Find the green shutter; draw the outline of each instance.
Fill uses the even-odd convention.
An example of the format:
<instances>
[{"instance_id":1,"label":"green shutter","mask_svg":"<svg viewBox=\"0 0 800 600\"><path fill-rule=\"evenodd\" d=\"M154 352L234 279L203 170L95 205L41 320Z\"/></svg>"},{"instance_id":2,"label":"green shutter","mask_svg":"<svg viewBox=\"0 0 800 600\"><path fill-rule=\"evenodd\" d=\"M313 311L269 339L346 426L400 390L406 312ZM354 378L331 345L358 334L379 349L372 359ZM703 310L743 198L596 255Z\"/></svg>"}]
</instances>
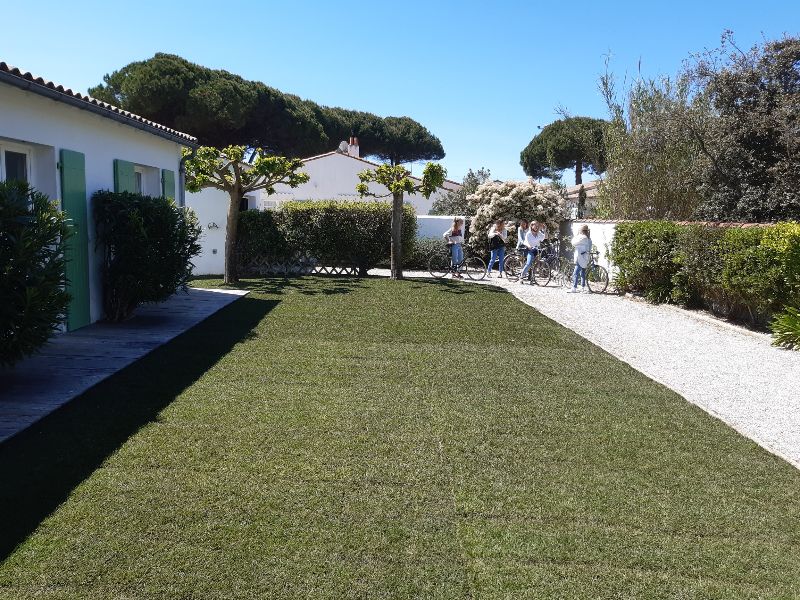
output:
<instances>
[{"instance_id":1,"label":"green shutter","mask_svg":"<svg viewBox=\"0 0 800 600\"><path fill-rule=\"evenodd\" d=\"M62 209L67 213L71 235L67 241L65 250L66 266L67 290L71 297L67 315L67 326L70 331L90 324L89 267L89 254L85 158L83 153L62 149L60 153L61 187Z\"/></svg>"},{"instance_id":2,"label":"green shutter","mask_svg":"<svg viewBox=\"0 0 800 600\"><path fill-rule=\"evenodd\" d=\"M119 159L114 159L114 192L136 192L135 183L134 164L130 162Z\"/></svg>"},{"instance_id":3,"label":"green shutter","mask_svg":"<svg viewBox=\"0 0 800 600\"><path fill-rule=\"evenodd\" d=\"M162 195L167 198L175 199L175 175L173 171L166 169L162 169L162 173L161 177L162 181Z\"/></svg>"}]
</instances>

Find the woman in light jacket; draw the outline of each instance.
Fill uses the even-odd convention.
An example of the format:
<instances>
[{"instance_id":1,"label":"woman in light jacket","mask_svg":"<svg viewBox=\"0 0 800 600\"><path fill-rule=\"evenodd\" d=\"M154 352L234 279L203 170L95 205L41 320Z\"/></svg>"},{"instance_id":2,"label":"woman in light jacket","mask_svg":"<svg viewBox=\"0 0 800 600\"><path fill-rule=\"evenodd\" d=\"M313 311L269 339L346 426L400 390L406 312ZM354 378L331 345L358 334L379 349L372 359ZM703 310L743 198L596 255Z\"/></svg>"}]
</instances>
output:
<instances>
[{"instance_id":1,"label":"woman in light jacket","mask_svg":"<svg viewBox=\"0 0 800 600\"><path fill-rule=\"evenodd\" d=\"M575 266L573 278L573 287L567 292L572 293L578 292L577 286L579 278L582 280L582 291L587 292L586 281L587 275L586 271L590 258L592 246L592 242L590 238L590 231L588 225L583 225L578 234L572 238L572 245L574 249L574 256Z\"/></svg>"},{"instance_id":2,"label":"woman in light jacket","mask_svg":"<svg viewBox=\"0 0 800 600\"><path fill-rule=\"evenodd\" d=\"M458 267L463 260L464 225L464 219L456 217L453 222L451 228L444 232L443 236L445 239L450 250L451 262L451 268L452 276L456 278L462 278L458 271Z\"/></svg>"},{"instance_id":3,"label":"woman in light jacket","mask_svg":"<svg viewBox=\"0 0 800 600\"><path fill-rule=\"evenodd\" d=\"M523 246L527 255L526 262L519 276L519 282L523 283L531 268L533 261L537 255L541 241L546 237L546 225L537 221L532 221L523 241Z\"/></svg>"},{"instance_id":4,"label":"woman in light jacket","mask_svg":"<svg viewBox=\"0 0 800 600\"><path fill-rule=\"evenodd\" d=\"M501 279L503 272L503 265L505 254L505 244L507 239L508 233L505 227L505 221L499 218L491 227L488 233L490 256L487 272L487 277L491 277L491 273L495 260L499 261L498 269Z\"/></svg>"}]
</instances>

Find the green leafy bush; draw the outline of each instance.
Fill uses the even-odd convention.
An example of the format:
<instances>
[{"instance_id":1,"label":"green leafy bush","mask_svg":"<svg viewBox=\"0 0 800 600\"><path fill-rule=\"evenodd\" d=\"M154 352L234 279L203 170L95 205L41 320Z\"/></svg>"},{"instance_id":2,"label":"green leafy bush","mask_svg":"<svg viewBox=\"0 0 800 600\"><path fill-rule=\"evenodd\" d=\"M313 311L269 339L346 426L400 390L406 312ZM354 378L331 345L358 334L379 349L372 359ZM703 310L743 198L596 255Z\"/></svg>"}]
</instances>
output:
<instances>
[{"instance_id":1,"label":"green leafy bush","mask_svg":"<svg viewBox=\"0 0 800 600\"><path fill-rule=\"evenodd\" d=\"M773 319L770 326L774 338L773 345L784 347L788 349L800 350L800 309L790 307Z\"/></svg>"},{"instance_id":2,"label":"green leafy bush","mask_svg":"<svg viewBox=\"0 0 800 600\"><path fill-rule=\"evenodd\" d=\"M137 306L143 303L163 301L188 282L193 266L191 259L202 250L198 242L201 229L193 212L177 206L172 200L161 197L152 197L126 192L98 191L92 197L97 230L97 243L104 251L102 278L105 317L111 321L121 321L130 317Z\"/></svg>"},{"instance_id":3,"label":"green leafy bush","mask_svg":"<svg viewBox=\"0 0 800 600\"><path fill-rule=\"evenodd\" d=\"M69 296L64 290L65 275L64 243L68 235L67 218L47 196L29 187L27 183L16 181L0 182L0 365L12 365L40 348L50 337L65 317Z\"/></svg>"},{"instance_id":4,"label":"green leafy bush","mask_svg":"<svg viewBox=\"0 0 800 600\"><path fill-rule=\"evenodd\" d=\"M721 282L722 266L722 252L720 244L725 232L722 228L697 225L690 225L679 229L674 260L678 268L672 279L673 287L671 298L673 302L694 308L707 307L716 313L727 313L727 304Z\"/></svg>"},{"instance_id":5,"label":"green leafy bush","mask_svg":"<svg viewBox=\"0 0 800 600\"><path fill-rule=\"evenodd\" d=\"M447 247L443 238L417 238L414 242L413 250L410 254L404 261L404 268L420 270L427 270L430 256L436 252L442 253L447 251Z\"/></svg>"},{"instance_id":6,"label":"green leafy bush","mask_svg":"<svg viewBox=\"0 0 800 600\"><path fill-rule=\"evenodd\" d=\"M390 254L391 227L391 205L383 202L294 201L284 203L275 211L245 211L240 217L238 248L240 263L244 265L255 256L264 255L275 258L284 258L299 252L310 255L322 260L329 259L352 261L363 275ZM413 207L405 204L403 227L403 251L405 258L412 254L417 227L416 216Z\"/></svg>"},{"instance_id":7,"label":"green leafy bush","mask_svg":"<svg viewBox=\"0 0 800 600\"><path fill-rule=\"evenodd\" d=\"M650 302L664 302L670 298L673 290L673 278L679 270L675 260L677 241L680 228L677 224L665 221L642 221L618 224L611 246L610 257L619 270L615 278L615 284L618 290L642 293Z\"/></svg>"}]
</instances>

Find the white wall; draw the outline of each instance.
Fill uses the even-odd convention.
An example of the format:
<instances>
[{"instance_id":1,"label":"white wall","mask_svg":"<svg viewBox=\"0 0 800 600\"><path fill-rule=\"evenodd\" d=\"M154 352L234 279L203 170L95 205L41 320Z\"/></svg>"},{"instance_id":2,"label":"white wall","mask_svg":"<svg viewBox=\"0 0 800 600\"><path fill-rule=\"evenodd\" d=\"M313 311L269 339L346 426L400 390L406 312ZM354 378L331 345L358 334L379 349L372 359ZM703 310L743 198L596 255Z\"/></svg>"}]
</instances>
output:
<instances>
[{"instance_id":1,"label":"white wall","mask_svg":"<svg viewBox=\"0 0 800 600\"><path fill-rule=\"evenodd\" d=\"M615 271L615 267L608 257L609 252L616 228L616 222L598 221L587 220L579 221L565 221L560 224L560 234L563 239L570 239L575 235L577 235L582 225L588 225L590 229L590 237L594 245L599 252L598 263L608 269L612 276Z\"/></svg>"},{"instance_id":2,"label":"white wall","mask_svg":"<svg viewBox=\"0 0 800 600\"><path fill-rule=\"evenodd\" d=\"M202 249L201 254L193 259L194 266L193 273L197 275L215 275L224 273L224 252L226 233L227 211L229 203L229 196L226 192L211 188L207 188L198 193L186 193L186 205L195 211L203 231L200 241Z\"/></svg>"},{"instance_id":3,"label":"white wall","mask_svg":"<svg viewBox=\"0 0 800 600\"><path fill-rule=\"evenodd\" d=\"M55 168L60 149L74 150L85 154L87 197L91 196L96 190L114 188L113 159L122 159L147 167L173 170L177 185L181 145L87 111L4 84L0 84L0 137L33 146L32 184L56 199L60 194L60 179ZM94 251L96 235L91 204L88 208L89 223L90 289L90 312L92 321L102 318L102 292L100 278L101 254ZM160 195L160 179L154 176L146 179L147 192Z\"/></svg>"},{"instance_id":4,"label":"white wall","mask_svg":"<svg viewBox=\"0 0 800 600\"><path fill-rule=\"evenodd\" d=\"M449 229L453 225L454 216L426 215L417 216L417 238L436 238L444 241L443 233Z\"/></svg>"}]
</instances>

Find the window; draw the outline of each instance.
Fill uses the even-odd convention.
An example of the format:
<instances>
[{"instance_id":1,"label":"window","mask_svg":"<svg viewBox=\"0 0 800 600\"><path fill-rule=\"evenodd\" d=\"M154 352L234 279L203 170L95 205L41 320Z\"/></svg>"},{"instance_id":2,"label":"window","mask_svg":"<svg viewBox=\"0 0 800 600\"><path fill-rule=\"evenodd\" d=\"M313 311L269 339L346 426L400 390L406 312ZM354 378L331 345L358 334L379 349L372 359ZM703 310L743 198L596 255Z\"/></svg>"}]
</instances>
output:
<instances>
[{"instance_id":1,"label":"window","mask_svg":"<svg viewBox=\"0 0 800 600\"><path fill-rule=\"evenodd\" d=\"M143 194L144 186L144 172L143 168L136 166L138 167L134 167L134 179L135 193L139 194Z\"/></svg>"},{"instance_id":2,"label":"window","mask_svg":"<svg viewBox=\"0 0 800 600\"><path fill-rule=\"evenodd\" d=\"M4 152L5 170L5 179L8 180L28 181L27 154L8 150Z\"/></svg>"},{"instance_id":3,"label":"window","mask_svg":"<svg viewBox=\"0 0 800 600\"><path fill-rule=\"evenodd\" d=\"M31 149L27 147L0 141L0 180L16 180L26 182L31 182Z\"/></svg>"}]
</instances>

